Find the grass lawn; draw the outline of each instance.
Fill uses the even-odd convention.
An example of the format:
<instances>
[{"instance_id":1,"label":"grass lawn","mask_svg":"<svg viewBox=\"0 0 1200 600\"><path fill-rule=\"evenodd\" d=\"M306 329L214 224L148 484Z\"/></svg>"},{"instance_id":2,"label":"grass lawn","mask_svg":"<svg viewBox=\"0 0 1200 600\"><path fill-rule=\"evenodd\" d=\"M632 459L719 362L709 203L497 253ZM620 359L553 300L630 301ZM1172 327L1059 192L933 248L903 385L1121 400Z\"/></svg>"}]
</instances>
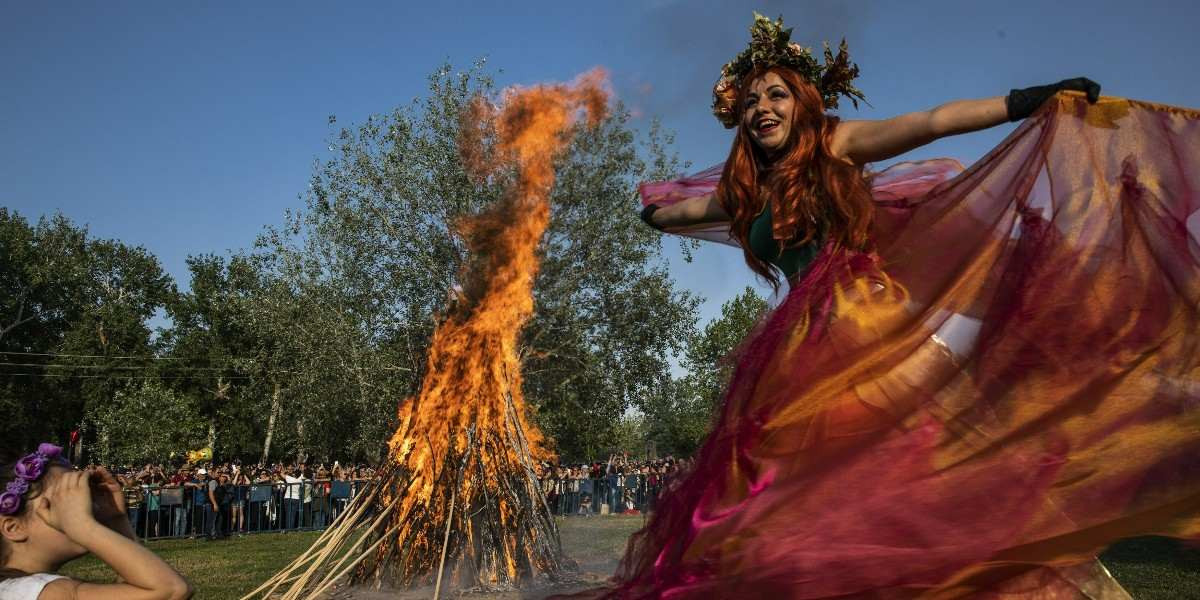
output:
<instances>
[{"instance_id":1,"label":"grass lawn","mask_svg":"<svg viewBox=\"0 0 1200 600\"><path fill-rule=\"evenodd\" d=\"M1158 600L1200 600L1200 548L1186 546L1171 539L1146 537L1128 540L1113 546L1100 557L1102 561L1116 577L1137 600L1147 599Z\"/></svg>"},{"instance_id":2,"label":"grass lawn","mask_svg":"<svg viewBox=\"0 0 1200 600\"><path fill-rule=\"evenodd\" d=\"M318 531L282 534L261 534L214 542L202 540L171 540L152 542L148 546L178 569L195 587L197 600L235 600L256 587L306 549L319 536ZM1137 600L1200 600L1200 549L1184 547L1170 540L1158 538L1141 538L1124 542L1110 549L1101 559ZM563 546L569 556L578 561L582 571L611 574L630 534L642 525L641 517L609 516L560 520ZM114 578L108 567L88 556L68 566L63 574L90 581L110 581Z\"/></svg>"},{"instance_id":3,"label":"grass lawn","mask_svg":"<svg viewBox=\"0 0 1200 600\"><path fill-rule=\"evenodd\" d=\"M198 600L217 600L236 599L251 591L309 547L317 538L320 532L283 533L258 534L218 541L175 539L149 542L148 547L177 569L193 586ZM68 565L62 573L76 578L91 581L114 581L114 574L107 566L95 558L89 556Z\"/></svg>"}]
</instances>

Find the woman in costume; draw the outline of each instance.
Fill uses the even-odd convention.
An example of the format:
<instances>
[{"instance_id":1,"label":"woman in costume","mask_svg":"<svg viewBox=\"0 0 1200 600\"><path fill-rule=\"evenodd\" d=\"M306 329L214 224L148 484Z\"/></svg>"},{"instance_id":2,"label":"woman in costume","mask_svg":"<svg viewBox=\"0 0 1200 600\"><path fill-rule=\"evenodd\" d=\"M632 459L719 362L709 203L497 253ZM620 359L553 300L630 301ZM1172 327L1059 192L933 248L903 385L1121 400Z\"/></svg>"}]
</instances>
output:
<instances>
[{"instance_id":1,"label":"woman in costume","mask_svg":"<svg viewBox=\"0 0 1200 600\"><path fill-rule=\"evenodd\" d=\"M1200 217L1200 112L1099 96L1099 86L1085 78L1011 92L1007 97L961 101L883 121L841 121L824 113L842 95L861 100L844 42L836 57L826 48L824 66L789 39L790 30L756 14L750 47L725 67L715 91L715 113L727 127L738 127L728 162L690 178L642 186L645 220L657 229L740 245L752 270L777 284L786 278L789 292L743 345L724 402L691 473L661 496L655 516L631 541L611 589L593 594L625 598L1127 598L1094 557L1115 540L1138 534L1200 537ZM865 178L862 167L947 136L1011 121L1024 121L1004 142L968 170L951 160L904 163Z\"/></svg>"}]
</instances>

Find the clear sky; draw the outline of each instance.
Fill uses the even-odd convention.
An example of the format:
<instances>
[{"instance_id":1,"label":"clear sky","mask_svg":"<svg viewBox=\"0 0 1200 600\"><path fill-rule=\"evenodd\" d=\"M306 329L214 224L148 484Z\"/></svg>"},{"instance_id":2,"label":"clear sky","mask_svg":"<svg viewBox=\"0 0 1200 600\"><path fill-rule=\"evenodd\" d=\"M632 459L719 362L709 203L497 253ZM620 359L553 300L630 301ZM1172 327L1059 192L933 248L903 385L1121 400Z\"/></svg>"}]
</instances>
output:
<instances>
[{"instance_id":1,"label":"clear sky","mask_svg":"<svg viewBox=\"0 0 1200 600\"><path fill-rule=\"evenodd\" d=\"M841 111L847 118L882 118L956 99L1000 95L1011 89L1084 74L1102 83L1106 94L1199 107L1200 3L1192 1L902 1L690 2L663 0L584 2L151 2L35 2L0 0L0 204L33 219L59 211L99 236L147 247L185 287L187 255L247 248L265 224L279 223L285 209L295 207L334 127L354 124L424 93L427 74L444 61L463 66L482 56L502 72L498 84L564 80L598 64L610 70L616 93L639 114L638 128L655 115L678 134L676 151L697 170L724 159L731 136L709 114L710 89L721 65L745 46L753 9L795 26L793 39L810 46L845 36L862 73L858 84L873 106ZM679 283L707 299L702 317L716 315L722 302L754 282L736 249L705 247L691 265L679 260L676 243L665 247ZM908 157L952 156L968 163L981 156L1012 129L1005 127L940 141Z\"/></svg>"}]
</instances>

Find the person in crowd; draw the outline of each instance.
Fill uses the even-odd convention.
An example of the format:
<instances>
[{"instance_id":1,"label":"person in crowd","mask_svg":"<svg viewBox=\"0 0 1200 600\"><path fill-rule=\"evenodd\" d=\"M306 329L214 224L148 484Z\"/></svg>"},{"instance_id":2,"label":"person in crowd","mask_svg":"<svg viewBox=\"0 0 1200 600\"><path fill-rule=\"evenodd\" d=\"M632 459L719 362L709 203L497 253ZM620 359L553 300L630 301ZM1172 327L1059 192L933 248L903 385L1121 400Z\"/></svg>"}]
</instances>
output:
<instances>
[{"instance_id":1,"label":"person in crowd","mask_svg":"<svg viewBox=\"0 0 1200 600\"><path fill-rule=\"evenodd\" d=\"M229 537L231 510L233 496L230 476L227 471L223 470L217 474L216 479L209 482L209 498L214 508L214 524L210 534L210 539L224 539Z\"/></svg>"},{"instance_id":2,"label":"person in crowd","mask_svg":"<svg viewBox=\"0 0 1200 600\"><path fill-rule=\"evenodd\" d=\"M301 477L304 481L300 488L301 490L302 501L300 522L302 528L309 528L313 526L313 486L314 472L306 463L301 466Z\"/></svg>"},{"instance_id":3,"label":"person in crowd","mask_svg":"<svg viewBox=\"0 0 1200 600\"><path fill-rule=\"evenodd\" d=\"M210 507L207 497L207 470L201 467L190 472L191 478L185 485L185 495L190 497L191 526L188 533L190 538L207 535L210 525Z\"/></svg>"},{"instance_id":4,"label":"person in crowd","mask_svg":"<svg viewBox=\"0 0 1200 600\"><path fill-rule=\"evenodd\" d=\"M261 501L250 504L251 514L256 515L257 521L254 525L255 531L260 531L275 528L278 515L276 503L268 499L268 501ZM275 479L269 469L265 468L259 468L253 480L256 486L263 486L269 488L273 487Z\"/></svg>"},{"instance_id":5,"label":"person in crowd","mask_svg":"<svg viewBox=\"0 0 1200 600\"><path fill-rule=\"evenodd\" d=\"M102 467L74 470L63 456L61 447L43 442L34 452L16 460L0 460L0 479L5 491L0 496L0 598L7 600L100 600L112 598L137 598L149 600L181 600L192 597L192 589L186 580L169 565L138 542L126 513L125 487ZM121 578L118 583L105 584L82 582L56 573L65 563L90 553L105 563Z\"/></svg>"},{"instance_id":6,"label":"person in crowd","mask_svg":"<svg viewBox=\"0 0 1200 600\"><path fill-rule=\"evenodd\" d=\"M590 517L592 508L591 502L591 498L594 492L594 484L590 474L590 465L581 465L578 474L580 478L578 482L580 499L577 514L582 514Z\"/></svg>"},{"instance_id":7,"label":"person in crowd","mask_svg":"<svg viewBox=\"0 0 1200 600\"><path fill-rule=\"evenodd\" d=\"M351 485L350 492L352 495L354 491L347 471L339 462L335 461L331 476L334 482L339 482L340 486ZM336 520L348 504L349 499L340 496L332 500L331 507L331 522Z\"/></svg>"},{"instance_id":8,"label":"person in crowd","mask_svg":"<svg viewBox=\"0 0 1200 600\"><path fill-rule=\"evenodd\" d=\"M288 473L281 473L279 482L285 485L284 498L284 529L291 530L299 528L301 524L301 509L305 480L302 466L298 466Z\"/></svg>"},{"instance_id":9,"label":"person in crowd","mask_svg":"<svg viewBox=\"0 0 1200 600\"><path fill-rule=\"evenodd\" d=\"M328 511L329 496L331 486L328 471L323 464L316 469L314 480L312 484L312 511L313 527L320 529L325 527Z\"/></svg>"},{"instance_id":10,"label":"person in crowd","mask_svg":"<svg viewBox=\"0 0 1200 600\"><path fill-rule=\"evenodd\" d=\"M234 465L234 477L231 482L231 493L232 497L230 507L231 511L230 520L232 531L240 537L246 532L246 507L249 497L249 487L251 483L245 469L238 465Z\"/></svg>"},{"instance_id":11,"label":"person in crowd","mask_svg":"<svg viewBox=\"0 0 1200 600\"><path fill-rule=\"evenodd\" d=\"M180 503L172 506L169 515L172 524L169 534L173 536L183 535L186 531L187 517L191 509L191 496L190 491L186 486L191 477L188 467L183 466L170 476L167 484L173 487L180 488Z\"/></svg>"},{"instance_id":12,"label":"person in crowd","mask_svg":"<svg viewBox=\"0 0 1200 600\"><path fill-rule=\"evenodd\" d=\"M205 537L212 538L216 523L217 505L215 495L212 494L218 484L214 473L209 468L201 467L196 472L195 504L201 509L194 533L198 537Z\"/></svg>"},{"instance_id":13,"label":"person in crowd","mask_svg":"<svg viewBox=\"0 0 1200 600\"><path fill-rule=\"evenodd\" d=\"M545 468L542 480L543 487L546 494L546 500L548 505L554 514L561 514L559 503L559 476L554 467L549 465Z\"/></svg>"},{"instance_id":14,"label":"person in crowd","mask_svg":"<svg viewBox=\"0 0 1200 600\"><path fill-rule=\"evenodd\" d=\"M616 492L616 482L617 478L615 461L615 456L611 455L603 468L601 478L604 487L601 499L601 504L608 507L609 512L612 512L614 505L614 496ZM603 505L601 508L603 512Z\"/></svg>"},{"instance_id":15,"label":"person in crowd","mask_svg":"<svg viewBox=\"0 0 1200 600\"><path fill-rule=\"evenodd\" d=\"M158 537L160 533L161 503L161 489L163 481L161 468L151 466L148 470L144 471L140 478L142 496L144 501L145 523L143 531L143 537Z\"/></svg>"}]
</instances>

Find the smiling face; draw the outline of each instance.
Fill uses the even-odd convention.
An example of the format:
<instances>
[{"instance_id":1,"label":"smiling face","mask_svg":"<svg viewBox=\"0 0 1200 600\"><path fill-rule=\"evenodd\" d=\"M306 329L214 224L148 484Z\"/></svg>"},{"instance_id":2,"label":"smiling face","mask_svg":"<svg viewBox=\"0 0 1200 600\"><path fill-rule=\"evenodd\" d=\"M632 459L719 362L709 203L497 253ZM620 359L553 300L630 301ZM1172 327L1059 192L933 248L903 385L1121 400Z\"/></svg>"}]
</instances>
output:
<instances>
[{"instance_id":1,"label":"smiling face","mask_svg":"<svg viewBox=\"0 0 1200 600\"><path fill-rule=\"evenodd\" d=\"M792 126L795 107L795 98L781 77L776 72L768 72L752 81L745 97L742 125L749 134L750 138L770 157L777 155L785 146Z\"/></svg>"}]
</instances>

